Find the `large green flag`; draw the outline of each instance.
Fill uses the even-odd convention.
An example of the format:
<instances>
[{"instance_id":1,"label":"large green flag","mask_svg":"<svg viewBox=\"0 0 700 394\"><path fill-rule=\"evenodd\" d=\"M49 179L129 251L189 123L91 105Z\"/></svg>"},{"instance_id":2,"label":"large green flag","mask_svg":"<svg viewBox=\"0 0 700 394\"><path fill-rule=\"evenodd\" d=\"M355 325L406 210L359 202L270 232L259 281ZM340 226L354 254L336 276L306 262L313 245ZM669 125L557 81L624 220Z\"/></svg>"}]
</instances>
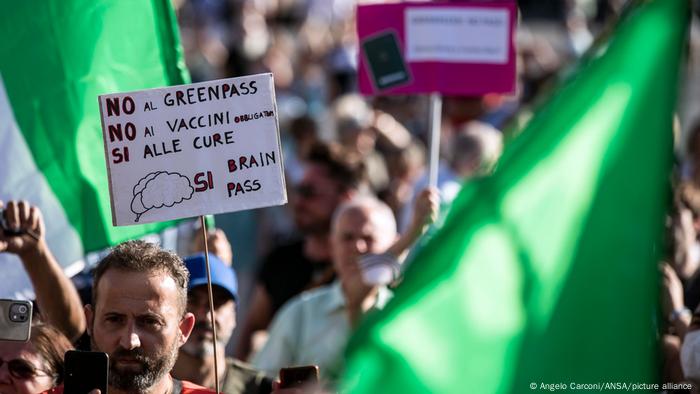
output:
<instances>
[{"instance_id":1,"label":"large green flag","mask_svg":"<svg viewBox=\"0 0 700 394\"><path fill-rule=\"evenodd\" d=\"M589 389L606 392L617 390L615 384L658 383L656 320L658 285L657 265L672 161L672 115L675 107L679 72L689 18L688 0L648 0L629 12L606 44L600 47L537 112L524 131L509 144L493 177L466 184L453 205L444 226L418 254L388 307L365 322L351 342L344 387L353 393L485 393L549 391L557 384L573 392Z\"/></svg>"},{"instance_id":2,"label":"large green flag","mask_svg":"<svg viewBox=\"0 0 700 394\"><path fill-rule=\"evenodd\" d=\"M0 200L25 199L40 206L44 214L48 229L47 240L62 265L66 266L80 259L84 253L162 229L167 223L116 228L112 226L109 193L97 98L99 94L148 88L190 82L184 63L175 17L169 0L0 0L0 138ZM25 279L10 277L0 289L0 295L14 295ZM15 272L5 256L0 257L3 273Z\"/></svg>"}]
</instances>

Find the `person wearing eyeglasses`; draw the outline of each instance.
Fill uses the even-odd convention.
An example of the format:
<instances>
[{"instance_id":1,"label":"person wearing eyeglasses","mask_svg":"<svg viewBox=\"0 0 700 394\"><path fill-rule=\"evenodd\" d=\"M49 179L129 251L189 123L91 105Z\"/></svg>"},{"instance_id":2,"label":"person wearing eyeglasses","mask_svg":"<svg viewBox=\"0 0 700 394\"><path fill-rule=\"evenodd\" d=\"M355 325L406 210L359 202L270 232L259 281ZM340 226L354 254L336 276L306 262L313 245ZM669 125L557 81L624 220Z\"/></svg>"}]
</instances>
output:
<instances>
[{"instance_id":1,"label":"person wearing eyeglasses","mask_svg":"<svg viewBox=\"0 0 700 394\"><path fill-rule=\"evenodd\" d=\"M31 327L30 340L27 342L20 342L0 341L0 394L36 394L41 393L63 382L64 353L73 348L69 340L59 331L51 325L41 324Z\"/></svg>"}]
</instances>

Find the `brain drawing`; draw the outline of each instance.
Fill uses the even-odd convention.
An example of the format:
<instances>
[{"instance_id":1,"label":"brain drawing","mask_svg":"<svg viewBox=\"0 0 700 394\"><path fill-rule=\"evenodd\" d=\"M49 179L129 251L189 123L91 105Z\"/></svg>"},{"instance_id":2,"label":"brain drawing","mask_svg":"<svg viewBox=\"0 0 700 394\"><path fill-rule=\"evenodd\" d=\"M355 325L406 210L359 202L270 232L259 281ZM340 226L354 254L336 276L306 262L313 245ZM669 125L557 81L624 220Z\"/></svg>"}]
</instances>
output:
<instances>
[{"instance_id":1,"label":"brain drawing","mask_svg":"<svg viewBox=\"0 0 700 394\"><path fill-rule=\"evenodd\" d=\"M178 173L172 173L164 171L152 172L140 179L133 189L133 198L131 204L131 211L136 214L136 222L138 222L142 214L152 209L156 209L164 207L171 207L185 200L192 198L194 190L190 182L189 178Z\"/></svg>"}]
</instances>

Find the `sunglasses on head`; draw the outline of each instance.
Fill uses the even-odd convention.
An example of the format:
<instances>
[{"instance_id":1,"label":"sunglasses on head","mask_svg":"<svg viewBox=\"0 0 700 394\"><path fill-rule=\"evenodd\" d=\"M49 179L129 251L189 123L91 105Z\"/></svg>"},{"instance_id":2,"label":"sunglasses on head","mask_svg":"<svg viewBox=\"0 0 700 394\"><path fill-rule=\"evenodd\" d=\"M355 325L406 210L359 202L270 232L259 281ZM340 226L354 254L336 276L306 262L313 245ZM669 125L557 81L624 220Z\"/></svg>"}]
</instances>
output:
<instances>
[{"instance_id":1,"label":"sunglasses on head","mask_svg":"<svg viewBox=\"0 0 700 394\"><path fill-rule=\"evenodd\" d=\"M35 376L42 374L52 377L54 375L46 371L41 370L37 368L29 362L25 360L21 359L14 359L7 361L0 359L0 367L7 363L9 373L15 378L26 380L31 379Z\"/></svg>"}]
</instances>

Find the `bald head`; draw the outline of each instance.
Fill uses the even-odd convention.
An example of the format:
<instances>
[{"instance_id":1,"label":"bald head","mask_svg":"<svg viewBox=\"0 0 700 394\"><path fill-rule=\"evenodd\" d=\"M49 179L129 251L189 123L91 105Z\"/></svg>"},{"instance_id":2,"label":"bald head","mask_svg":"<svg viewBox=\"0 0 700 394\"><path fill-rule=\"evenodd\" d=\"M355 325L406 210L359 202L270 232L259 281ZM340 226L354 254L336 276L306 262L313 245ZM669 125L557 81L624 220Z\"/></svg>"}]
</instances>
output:
<instances>
[{"instance_id":1,"label":"bald head","mask_svg":"<svg viewBox=\"0 0 700 394\"><path fill-rule=\"evenodd\" d=\"M337 273L343 279L351 276L361 278L359 266L359 256L368 253L383 253L397 240L397 228L395 219L391 210L387 205L373 197L363 196L354 198L340 206L334 214L331 235L333 262Z\"/></svg>"}]
</instances>

